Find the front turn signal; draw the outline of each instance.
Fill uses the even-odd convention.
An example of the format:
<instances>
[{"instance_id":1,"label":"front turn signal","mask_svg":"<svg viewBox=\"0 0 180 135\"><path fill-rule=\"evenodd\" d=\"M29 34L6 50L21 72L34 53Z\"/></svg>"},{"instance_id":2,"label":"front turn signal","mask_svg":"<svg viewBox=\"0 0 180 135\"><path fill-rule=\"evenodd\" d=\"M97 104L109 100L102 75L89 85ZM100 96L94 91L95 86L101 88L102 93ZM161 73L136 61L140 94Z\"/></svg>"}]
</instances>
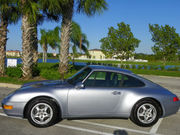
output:
<instances>
[{"instance_id":1,"label":"front turn signal","mask_svg":"<svg viewBox=\"0 0 180 135\"><path fill-rule=\"evenodd\" d=\"M3 108L7 110L12 110L13 108L13 106L11 105L3 105Z\"/></svg>"}]
</instances>

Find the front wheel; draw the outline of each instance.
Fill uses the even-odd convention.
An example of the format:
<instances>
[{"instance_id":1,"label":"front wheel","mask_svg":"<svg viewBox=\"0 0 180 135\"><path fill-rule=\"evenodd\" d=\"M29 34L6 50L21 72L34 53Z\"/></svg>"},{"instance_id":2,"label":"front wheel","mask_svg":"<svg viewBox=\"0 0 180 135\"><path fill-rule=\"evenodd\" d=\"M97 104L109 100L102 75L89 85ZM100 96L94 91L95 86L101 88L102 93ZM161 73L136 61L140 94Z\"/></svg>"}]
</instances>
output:
<instances>
[{"instance_id":1,"label":"front wheel","mask_svg":"<svg viewBox=\"0 0 180 135\"><path fill-rule=\"evenodd\" d=\"M34 126L37 127L48 127L54 124L55 124L56 120L58 116L57 107L55 103L49 99L45 98L40 98L38 99L37 99L31 102L28 107L27 114L28 121Z\"/></svg>"},{"instance_id":2,"label":"front wheel","mask_svg":"<svg viewBox=\"0 0 180 135\"><path fill-rule=\"evenodd\" d=\"M160 117L161 113L161 111L160 107L155 101L148 99L149 100L144 100L140 102L137 103L134 107L132 111L131 117L130 117L133 122L138 125L144 127L149 127L153 125L157 122Z\"/></svg>"}]
</instances>

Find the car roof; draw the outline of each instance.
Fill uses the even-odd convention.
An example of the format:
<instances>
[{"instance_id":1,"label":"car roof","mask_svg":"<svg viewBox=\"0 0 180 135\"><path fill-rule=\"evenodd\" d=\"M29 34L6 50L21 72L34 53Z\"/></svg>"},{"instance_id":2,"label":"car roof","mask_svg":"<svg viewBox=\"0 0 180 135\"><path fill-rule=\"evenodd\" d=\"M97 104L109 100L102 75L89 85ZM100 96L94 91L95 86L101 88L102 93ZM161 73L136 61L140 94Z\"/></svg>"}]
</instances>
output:
<instances>
[{"instance_id":1,"label":"car roof","mask_svg":"<svg viewBox=\"0 0 180 135\"><path fill-rule=\"evenodd\" d=\"M122 72L131 74L132 72L132 71L124 69L123 69L116 67L107 66L97 65L90 65L86 66L89 67L94 70L100 70L113 71L117 71L115 72L119 71L117 72Z\"/></svg>"}]
</instances>

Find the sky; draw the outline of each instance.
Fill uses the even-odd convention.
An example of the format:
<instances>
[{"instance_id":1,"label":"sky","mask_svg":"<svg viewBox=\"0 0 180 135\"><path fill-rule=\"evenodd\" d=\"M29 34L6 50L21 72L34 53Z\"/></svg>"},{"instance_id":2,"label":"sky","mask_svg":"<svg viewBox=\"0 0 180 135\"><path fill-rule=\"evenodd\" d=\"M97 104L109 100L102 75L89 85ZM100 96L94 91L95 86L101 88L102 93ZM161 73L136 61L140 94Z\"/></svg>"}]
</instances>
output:
<instances>
[{"instance_id":1,"label":"sky","mask_svg":"<svg viewBox=\"0 0 180 135\"><path fill-rule=\"evenodd\" d=\"M73 20L78 23L81 27L82 31L86 34L89 41L90 45L89 49L95 49L95 48L99 49L101 45L99 40L107 36L108 28L112 26L112 27L117 28L117 24L123 22L130 25L131 30L136 38L137 38L141 41L138 48L134 51L137 53L141 53L152 54L151 47L155 44L151 40L151 36L148 25L151 24L156 24L163 25L167 24L176 28L176 32L180 34L180 0L106 0L108 4L108 9L101 14L98 14L92 17L85 16L87 15L74 13ZM8 27L9 31L8 33L7 50L22 50L21 29L21 20L15 25L11 25ZM40 29L53 29L57 26L61 26L61 22L55 22L47 21L38 27L38 37L40 40ZM55 51L49 48L48 52L58 52L57 50ZM39 51L42 52L40 45L39 47Z\"/></svg>"}]
</instances>

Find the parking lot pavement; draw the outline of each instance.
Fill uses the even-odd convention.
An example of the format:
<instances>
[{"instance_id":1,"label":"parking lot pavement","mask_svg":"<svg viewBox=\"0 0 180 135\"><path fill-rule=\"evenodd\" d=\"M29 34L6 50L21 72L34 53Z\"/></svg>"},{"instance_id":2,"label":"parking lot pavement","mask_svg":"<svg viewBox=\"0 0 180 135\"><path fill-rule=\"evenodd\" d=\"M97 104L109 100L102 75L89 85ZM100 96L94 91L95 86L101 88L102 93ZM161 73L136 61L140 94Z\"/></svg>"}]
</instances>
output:
<instances>
[{"instance_id":1,"label":"parking lot pavement","mask_svg":"<svg viewBox=\"0 0 180 135\"><path fill-rule=\"evenodd\" d=\"M9 117L4 114L1 107L0 108L0 134L3 135L12 135L16 134L21 135L72 135L155 135L159 134L170 135L179 135L180 133L179 122L180 124L180 111L176 114L159 120L153 127L145 128L140 127L133 124L130 120L120 119L101 119L79 120L64 120L57 124L48 128L44 128L42 129L36 128L30 125L27 120L17 118L13 117ZM169 89L180 97L180 78L169 78L163 77L147 76L143 76ZM9 93L15 89L4 88L0 88L0 101Z\"/></svg>"}]
</instances>

